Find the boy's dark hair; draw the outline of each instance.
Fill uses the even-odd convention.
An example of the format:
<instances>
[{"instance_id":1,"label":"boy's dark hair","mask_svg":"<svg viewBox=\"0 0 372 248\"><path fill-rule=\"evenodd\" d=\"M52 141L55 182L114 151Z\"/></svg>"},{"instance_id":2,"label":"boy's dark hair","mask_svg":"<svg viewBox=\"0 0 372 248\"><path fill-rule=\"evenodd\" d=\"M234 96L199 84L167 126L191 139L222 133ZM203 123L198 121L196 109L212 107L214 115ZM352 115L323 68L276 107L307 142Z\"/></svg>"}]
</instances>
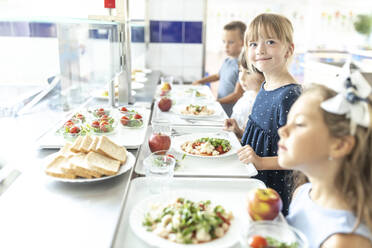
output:
<instances>
[{"instance_id":1,"label":"boy's dark hair","mask_svg":"<svg viewBox=\"0 0 372 248\"><path fill-rule=\"evenodd\" d=\"M233 21L229 23L224 26L224 30L229 30L227 31L234 30L239 30L240 32L241 39L244 40L244 36L246 29L246 24L240 21Z\"/></svg>"}]
</instances>

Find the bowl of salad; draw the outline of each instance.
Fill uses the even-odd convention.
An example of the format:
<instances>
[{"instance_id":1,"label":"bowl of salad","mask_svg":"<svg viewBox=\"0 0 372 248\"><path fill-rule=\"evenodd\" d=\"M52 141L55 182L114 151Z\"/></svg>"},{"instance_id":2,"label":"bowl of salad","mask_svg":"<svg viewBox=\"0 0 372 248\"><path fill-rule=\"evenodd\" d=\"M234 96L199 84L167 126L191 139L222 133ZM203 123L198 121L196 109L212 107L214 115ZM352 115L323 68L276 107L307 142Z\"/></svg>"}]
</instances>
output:
<instances>
[{"instance_id":1,"label":"bowl of salad","mask_svg":"<svg viewBox=\"0 0 372 248\"><path fill-rule=\"evenodd\" d=\"M117 124L114 119L113 117L106 115L102 115L101 117L93 120L90 124L91 130L92 130L94 134L98 135L103 134L108 134L113 133Z\"/></svg>"},{"instance_id":2,"label":"bowl of salad","mask_svg":"<svg viewBox=\"0 0 372 248\"><path fill-rule=\"evenodd\" d=\"M136 110L129 107L123 106L121 107L119 107L118 110L120 113L127 116L136 114L137 112Z\"/></svg>"},{"instance_id":3,"label":"bowl of salad","mask_svg":"<svg viewBox=\"0 0 372 248\"><path fill-rule=\"evenodd\" d=\"M95 107L97 108L93 108L87 112L90 112L94 117L98 118L102 117L104 115L109 116L110 114L110 109L101 107Z\"/></svg>"},{"instance_id":4,"label":"bowl of salad","mask_svg":"<svg viewBox=\"0 0 372 248\"><path fill-rule=\"evenodd\" d=\"M249 248L308 248L308 242L306 236L301 232L297 229L288 225L287 223L274 221L255 221L250 223L248 227L242 229L241 238L240 242L242 247Z\"/></svg>"},{"instance_id":5,"label":"bowl of salad","mask_svg":"<svg viewBox=\"0 0 372 248\"><path fill-rule=\"evenodd\" d=\"M123 115L120 120L122 126L129 128L141 128L143 125L143 118L140 114L136 112L136 113L128 115Z\"/></svg>"}]
</instances>

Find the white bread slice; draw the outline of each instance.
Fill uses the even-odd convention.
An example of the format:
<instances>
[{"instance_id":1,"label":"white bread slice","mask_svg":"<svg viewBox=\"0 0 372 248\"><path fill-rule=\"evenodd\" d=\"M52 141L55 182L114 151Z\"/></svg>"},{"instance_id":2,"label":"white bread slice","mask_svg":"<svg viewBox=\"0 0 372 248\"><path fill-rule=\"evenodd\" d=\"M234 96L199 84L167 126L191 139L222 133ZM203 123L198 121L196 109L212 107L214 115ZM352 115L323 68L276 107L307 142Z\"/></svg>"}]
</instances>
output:
<instances>
[{"instance_id":1,"label":"white bread slice","mask_svg":"<svg viewBox=\"0 0 372 248\"><path fill-rule=\"evenodd\" d=\"M64 173L75 174L76 176L76 172L73 165L72 165L70 161L72 158L73 157L84 153L72 153L71 151L71 155L69 157L65 157L69 159L68 160L67 163L61 164L61 169Z\"/></svg>"},{"instance_id":2,"label":"white bread slice","mask_svg":"<svg viewBox=\"0 0 372 248\"><path fill-rule=\"evenodd\" d=\"M120 165L120 161L113 159L101 154L92 151L88 153L86 157L86 161L89 165L102 174L107 175L115 175L119 171Z\"/></svg>"},{"instance_id":3,"label":"white bread slice","mask_svg":"<svg viewBox=\"0 0 372 248\"><path fill-rule=\"evenodd\" d=\"M76 152L80 152L80 146L83 139L83 137L79 135L75 140L70 149L72 151L78 153Z\"/></svg>"},{"instance_id":4,"label":"white bread slice","mask_svg":"<svg viewBox=\"0 0 372 248\"><path fill-rule=\"evenodd\" d=\"M98 171L94 169L89 165L88 164L85 159L87 154L81 153L70 158L69 161L76 174L79 176L87 178L96 177L96 178L101 177L101 175Z\"/></svg>"},{"instance_id":5,"label":"white bread slice","mask_svg":"<svg viewBox=\"0 0 372 248\"><path fill-rule=\"evenodd\" d=\"M60 154L65 157L68 158L76 154L77 153L75 153L71 151L72 143L67 142L59 151Z\"/></svg>"},{"instance_id":6,"label":"white bread slice","mask_svg":"<svg viewBox=\"0 0 372 248\"><path fill-rule=\"evenodd\" d=\"M81 142L79 149L82 152L88 153L89 151L90 144L93 142L91 141L93 141L91 136L89 135L85 135Z\"/></svg>"},{"instance_id":7,"label":"white bread slice","mask_svg":"<svg viewBox=\"0 0 372 248\"><path fill-rule=\"evenodd\" d=\"M61 178L67 178L72 179L76 178L76 175L72 173L66 173L61 170L61 166L68 163L68 159L65 157L61 155L58 155L48 164L45 170L45 173L51 176Z\"/></svg>"},{"instance_id":8,"label":"white bread slice","mask_svg":"<svg viewBox=\"0 0 372 248\"><path fill-rule=\"evenodd\" d=\"M100 139L96 136L93 136L92 138L93 140L89 147L89 151L93 151L97 152L96 150L96 146L99 140Z\"/></svg>"},{"instance_id":9,"label":"white bread slice","mask_svg":"<svg viewBox=\"0 0 372 248\"><path fill-rule=\"evenodd\" d=\"M127 155L126 152L127 152L125 148L121 146L118 145L105 136L101 136L97 144L96 149L99 153L102 153L114 159L118 160L122 163L125 163Z\"/></svg>"}]
</instances>

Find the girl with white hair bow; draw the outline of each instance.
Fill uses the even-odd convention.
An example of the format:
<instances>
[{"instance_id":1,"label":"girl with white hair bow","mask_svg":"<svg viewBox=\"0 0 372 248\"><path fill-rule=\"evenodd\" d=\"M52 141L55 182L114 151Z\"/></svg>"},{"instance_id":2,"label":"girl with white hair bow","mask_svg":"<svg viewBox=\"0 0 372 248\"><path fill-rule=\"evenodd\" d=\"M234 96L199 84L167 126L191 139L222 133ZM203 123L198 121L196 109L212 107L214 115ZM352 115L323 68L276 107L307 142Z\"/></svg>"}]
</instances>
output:
<instances>
[{"instance_id":1,"label":"girl with white hair bow","mask_svg":"<svg viewBox=\"0 0 372 248\"><path fill-rule=\"evenodd\" d=\"M279 129L280 138L278 156L279 165L284 168L297 171L296 180L298 187L294 193L287 218L289 224L299 229L307 236L310 247L372 247L372 160L371 87L358 71L351 74L349 69L345 67L334 85L337 91L332 90L324 86L314 85L304 92L291 108L286 125Z\"/></svg>"}]
</instances>

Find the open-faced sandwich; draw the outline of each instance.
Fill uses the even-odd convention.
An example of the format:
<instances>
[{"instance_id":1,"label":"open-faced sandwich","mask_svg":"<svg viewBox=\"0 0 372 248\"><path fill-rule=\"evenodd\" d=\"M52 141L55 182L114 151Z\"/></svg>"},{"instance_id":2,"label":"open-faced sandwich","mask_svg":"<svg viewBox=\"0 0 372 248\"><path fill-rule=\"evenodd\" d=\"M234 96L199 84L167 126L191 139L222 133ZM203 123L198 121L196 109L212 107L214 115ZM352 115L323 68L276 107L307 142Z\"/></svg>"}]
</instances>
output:
<instances>
[{"instance_id":1,"label":"open-faced sandwich","mask_svg":"<svg viewBox=\"0 0 372 248\"><path fill-rule=\"evenodd\" d=\"M221 205L213 206L209 200L196 202L182 198L177 198L175 201L161 206L155 204L151 207L150 211L146 213L142 224L146 227L147 230L163 238L173 242L187 244L195 244L209 242L222 237L227 233L230 227L233 217L232 213L225 210Z\"/></svg>"},{"instance_id":2,"label":"open-faced sandwich","mask_svg":"<svg viewBox=\"0 0 372 248\"><path fill-rule=\"evenodd\" d=\"M200 138L193 141L187 141L181 145L181 149L185 152L190 154L204 156L216 156L221 155L231 150L231 145L229 141L225 139L218 138L202 137L204 138Z\"/></svg>"}]
</instances>

